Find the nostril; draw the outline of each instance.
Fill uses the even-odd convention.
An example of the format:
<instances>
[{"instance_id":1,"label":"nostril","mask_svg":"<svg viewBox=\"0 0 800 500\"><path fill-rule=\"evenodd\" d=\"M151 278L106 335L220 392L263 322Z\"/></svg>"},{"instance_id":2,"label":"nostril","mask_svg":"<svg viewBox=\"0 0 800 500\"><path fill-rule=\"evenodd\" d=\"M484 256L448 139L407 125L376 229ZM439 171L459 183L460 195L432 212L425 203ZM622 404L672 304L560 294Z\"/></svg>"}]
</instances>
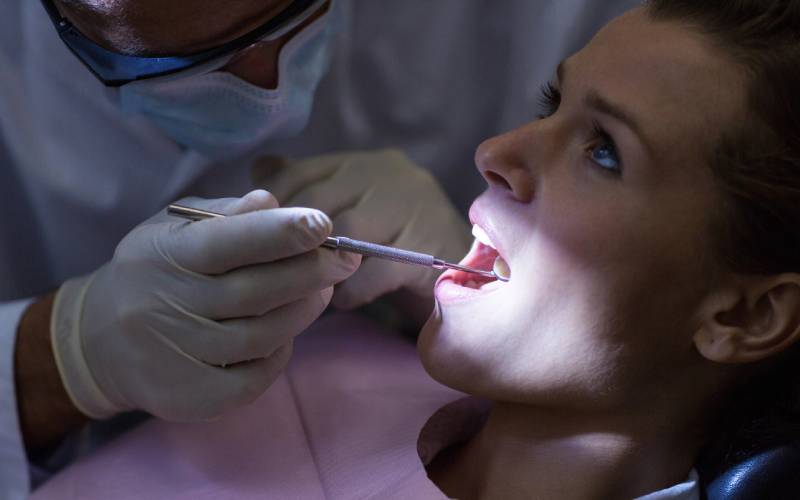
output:
<instances>
[{"instance_id":1,"label":"nostril","mask_svg":"<svg viewBox=\"0 0 800 500\"><path fill-rule=\"evenodd\" d=\"M507 180L503 176L496 173L492 171L486 171L484 175L490 184L496 184L510 191L514 191L512 187Z\"/></svg>"}]
</instances>

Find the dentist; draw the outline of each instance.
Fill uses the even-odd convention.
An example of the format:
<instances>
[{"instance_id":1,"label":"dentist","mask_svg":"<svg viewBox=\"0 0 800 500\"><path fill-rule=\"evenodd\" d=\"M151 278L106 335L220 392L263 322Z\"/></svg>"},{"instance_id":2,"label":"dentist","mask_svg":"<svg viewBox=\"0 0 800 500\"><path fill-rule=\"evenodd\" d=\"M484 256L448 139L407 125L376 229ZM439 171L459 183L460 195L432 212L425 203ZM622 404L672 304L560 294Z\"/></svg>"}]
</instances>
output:
<instances>
[{"instance_id":1,"label":"dentist","mask_svg":"<svg viewBox=\"0 0 800 500\"><path fill-rule=\"evenodd\" d=\"M48 454L64 437L90 419L105 419L134 409L173 421L207 420L255 399L268 388L290 359L293 338L321 314L332 298L333 286L347 279L360 265L359 257L317 248L332 231L332 221L320 210L281 207L270 193L258 189L241 198L232 197L253 188L245 158L267 145L301 131L308 119L314 91L327 66L336 5L329 0L245 0L224 3L208 0L5 0L0 47L0 198L3 207L0 239L0 498L24 498L30 486L28 463ZM163 215L163 206L188 194L203 196L183 202L231 216L189 224Z\"/></svg>"}]
</instances>

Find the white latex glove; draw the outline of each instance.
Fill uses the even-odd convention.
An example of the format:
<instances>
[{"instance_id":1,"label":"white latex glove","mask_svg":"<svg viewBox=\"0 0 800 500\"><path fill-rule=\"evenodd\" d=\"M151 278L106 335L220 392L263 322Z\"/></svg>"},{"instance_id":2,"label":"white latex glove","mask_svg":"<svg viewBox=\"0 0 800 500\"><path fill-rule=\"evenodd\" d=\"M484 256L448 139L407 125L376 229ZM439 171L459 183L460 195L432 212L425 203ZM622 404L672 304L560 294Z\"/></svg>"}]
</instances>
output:
<instances>
[{"instance_id":1,"label":"white latex glove","mask_svg":"<svg viewBox=\"0 0 800 500\"><path fill-rule=\"evenodd\" d=\"M127 410L140 409L170 421L196 421L212 419L231 408L251 402L267 388L285 366L291 354L292 340L323 312L332 297L332 286L354 273L361 259L348 254L318 248L331 231L331 220L319 211L303 208L277 208L277 200L265 191L256 191L241 199L181 200L186 205L232 216L190 223L161 213L136 228L121 241L112 260L94 273L65 283L56 295L51 329L54 352L65 387L78 408L91 417L102 418Z\"/></svg>"},{"instance_id":2,"label":"white latex glove","mask_svg":"<svg viewBox=\"0 0 800 500\"><path fill-rule=\"evenodd\" d=\"M429 172L415 165L401 152L394 149L371 152L333 154L296 161L268 157L256 162L253 168L253 179L257 187L267 188L286 206L305 206L320 209L333 219L334 234L434 255L449 261L459 261L468 251L471 243L470 228ZM421 297L432 297L433 286L440 270L368 258L351 278L337 286L332 303L338 308L349 309L368 303L384 294L406 287Z\"/></svg>"}]
</instances>

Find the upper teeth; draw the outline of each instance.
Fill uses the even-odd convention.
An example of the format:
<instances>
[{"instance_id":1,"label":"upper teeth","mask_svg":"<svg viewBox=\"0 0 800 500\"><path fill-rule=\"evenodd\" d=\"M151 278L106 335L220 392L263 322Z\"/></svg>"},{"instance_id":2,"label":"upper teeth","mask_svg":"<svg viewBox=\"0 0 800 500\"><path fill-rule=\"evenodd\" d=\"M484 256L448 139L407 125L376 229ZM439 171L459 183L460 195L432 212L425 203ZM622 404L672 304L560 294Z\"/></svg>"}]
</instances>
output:
<instances>
[{"instance_id":1,"label":"upper teeth","mask_svg":"<svg viewBox=\"0 0 800 500\"><path fill-rule=\"evenodd\" d=\"M473 225L472 233L475 238L480 242L485 245L495 249L495 246L485 231L481 227L477 225Z\"/></svg>"}]
</instances>

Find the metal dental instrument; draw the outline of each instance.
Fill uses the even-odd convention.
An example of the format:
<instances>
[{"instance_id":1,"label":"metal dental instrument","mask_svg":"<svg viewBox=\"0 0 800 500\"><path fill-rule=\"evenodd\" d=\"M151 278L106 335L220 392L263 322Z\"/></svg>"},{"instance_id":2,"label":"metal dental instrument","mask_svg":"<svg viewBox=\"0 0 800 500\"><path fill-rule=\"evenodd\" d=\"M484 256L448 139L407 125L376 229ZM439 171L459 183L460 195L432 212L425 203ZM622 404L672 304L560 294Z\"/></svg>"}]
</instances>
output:
<instances>
[{"instance_id":1,"label":"metal dental instrument","mask_svg":"<svg viewBox=\"0 0 800 500\"><path fill-rule=\"evenodd\" d=\"M434 256L390 247L343 237L328 237L322 246L328 248L335 249L402 263L420 265L437 269L451 269L474 274L489 278L507 282L509 278L501 277L493 271L480 270L447 262ZM227 217L218 213L172 204L167 207L167 214L194 221L212 218Z\"/></svg>"}]
</instances>

